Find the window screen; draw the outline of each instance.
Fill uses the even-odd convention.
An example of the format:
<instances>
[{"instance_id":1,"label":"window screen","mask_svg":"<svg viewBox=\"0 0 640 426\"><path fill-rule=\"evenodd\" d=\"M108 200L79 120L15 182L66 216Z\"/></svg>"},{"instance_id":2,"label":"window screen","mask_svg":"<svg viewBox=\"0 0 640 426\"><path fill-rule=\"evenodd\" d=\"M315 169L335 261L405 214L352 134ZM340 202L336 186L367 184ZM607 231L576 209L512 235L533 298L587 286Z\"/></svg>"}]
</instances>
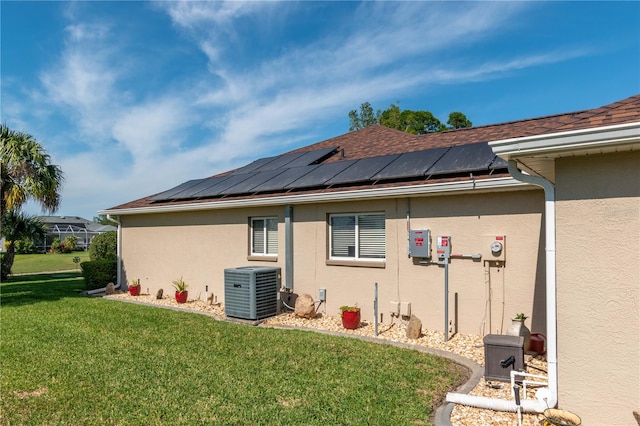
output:
<instances>
[{"instance_id":1,"label":"window screen","mask_svg":"<svg viewBox=\"0 0 640 426\"><path fill-rule=\"evenodd\" d=\"M278 251L278 223L277 218L266 218L252 218L251 225L252 232L251 241L252 246L251 251L251 255L277 255Z\"/></svg>"},{"instance_id":2,"label":"window screen","mask_svg":"<svg viewBox=\"0 0 640 426\"><path fill-rule=\"evenodd\" d=\"M330 215L330 258L363 259L384 259L386 255L385 224L385 219L384 214L378 213L373 214L362 214Z\"/></svg>"}]
</instances>

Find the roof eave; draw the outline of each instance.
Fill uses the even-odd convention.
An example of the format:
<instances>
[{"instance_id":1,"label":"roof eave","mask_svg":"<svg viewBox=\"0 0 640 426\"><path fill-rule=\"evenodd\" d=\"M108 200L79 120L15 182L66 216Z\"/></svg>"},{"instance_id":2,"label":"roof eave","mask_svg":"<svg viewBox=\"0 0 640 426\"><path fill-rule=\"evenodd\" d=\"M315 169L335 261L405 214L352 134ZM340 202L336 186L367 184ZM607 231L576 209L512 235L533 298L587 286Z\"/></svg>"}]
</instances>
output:
<instances>
[{"instance_id":1,"label":"roof eave","mask_svg":"<svg viewBox=\"0 0 640 426\"><path fill-rule=\"evenodd\" d=\"M522 157L530 157L543 156L549 158L605 153L640 150L640 122L622 124L532 136L493 141L489 143L495 154L506 160Z\"/></svg>"},{"instance_id":2,"label":"roof eave","mask_svg":"<svg viewBox=\"0 0 640 426\"><path fill-rule=\"evenodd\" d=\"M525 184L509 177L491 179L474 180L396 187L353 190L307 194L287 195L273 197L251 198L236 200L223 200L186 204L176 204L104 210L97 212L101 215L108 215L117 216L162 213L169 213L195 211L283 205L305 204L342 201L351 201L388 198L440 195L448 193L454 193L500 191L524 189L534 189L532 185Z\"/></svg>"}]
</instances>

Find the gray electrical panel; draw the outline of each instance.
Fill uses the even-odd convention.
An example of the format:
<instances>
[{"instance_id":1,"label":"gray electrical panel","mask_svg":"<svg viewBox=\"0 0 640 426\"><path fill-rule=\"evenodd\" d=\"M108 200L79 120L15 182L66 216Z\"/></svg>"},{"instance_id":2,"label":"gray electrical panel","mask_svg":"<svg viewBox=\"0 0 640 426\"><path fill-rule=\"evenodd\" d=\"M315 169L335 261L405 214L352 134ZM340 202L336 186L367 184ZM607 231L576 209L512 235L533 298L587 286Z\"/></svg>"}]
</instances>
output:
<instances>
[{"instance_id":1,"label":"gray electrical panel","mask_svg":"<svg viewBox=\"0 0 640 426\"><path fill-rule=\"evenodd\" d=\"M431 245L430 230L426 229L418 229L416 230L410 230L409 232L410 246L409 244L410 253L409 253L411 257L427 258L431 258Z\"/></svg>"}]
</instances>

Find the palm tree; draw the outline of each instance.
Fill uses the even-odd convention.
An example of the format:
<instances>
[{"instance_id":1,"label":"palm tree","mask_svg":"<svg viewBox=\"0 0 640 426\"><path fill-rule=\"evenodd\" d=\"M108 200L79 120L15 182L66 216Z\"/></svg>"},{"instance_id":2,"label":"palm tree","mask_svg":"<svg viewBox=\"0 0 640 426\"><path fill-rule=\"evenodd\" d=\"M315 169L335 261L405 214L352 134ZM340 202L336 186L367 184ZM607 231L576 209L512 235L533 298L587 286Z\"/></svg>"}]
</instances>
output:
<instances>
[{"instance_id":1,"label":"palm tree","mask_svg":"<svg viewBox=\"0 0 640 426\"><path fill-rule=\"evenodd\" d=\"M7 242L7 250L2 258L1 271L1 277L3 280L7 278L13 264L15 253L15 242L26 237L32 239L38 237L43 238L46 233L46 227L39 219L34 216L28 216L23 213L10 210L2 216L2 236L4 236Z\"/></svg>"},{"instance_id":2,"label":"palm tree","mask_svg":"<svg viewBox=\"0 0 640 426\"><path fill-rule=\"evenodd\" d=\"M30 135L26 133L13 131L3 123L0 127L0 139L1 177L2 195L0 213L3 218L6 211L18 211L23 204L29 199L37 201L45 212L56 212L60 202L60 192L63 180L63 172L59 166L51 164L51 158L37 141Z\"/></svg>"}]
</instances>

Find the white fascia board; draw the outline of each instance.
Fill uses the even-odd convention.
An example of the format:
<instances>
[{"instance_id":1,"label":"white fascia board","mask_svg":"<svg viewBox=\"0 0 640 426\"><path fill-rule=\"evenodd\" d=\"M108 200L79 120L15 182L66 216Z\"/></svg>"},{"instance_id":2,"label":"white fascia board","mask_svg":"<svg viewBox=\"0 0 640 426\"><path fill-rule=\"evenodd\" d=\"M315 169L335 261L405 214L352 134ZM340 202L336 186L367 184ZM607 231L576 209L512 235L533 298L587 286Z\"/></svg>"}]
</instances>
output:
<instances>
[{"instance_id":1,"label":"white fascia board","mask_svg":"<svg viewBox=\"0 0 640 426\"><path fill-rule=\"evenodd\" d=\"M640 122L624 124L540 135L508 139L489 142L489 146L493 149L494 153L504 159L541 155L548 156L579 155L590 151L599 150L607 151L640 149Z\"/></svg>"},{"instance_id":2,"label":"white fascia board","mask_svg":"<svg viewBox=\"0 0 640 426\"><path fill-rule=\"evenodd\" d=\"M440 195L448 193L502 191L509 190L535 189L536 187L516 180L510 177L502 178L418 185L413 186L369 189L323 193L288 195L274 197L252 198L226 201L222 200L198 203L119 209L111 209L99 211L99 215L109 215L116 216L159 213L166 213L251 207L329 202L389 198Z\"/></svg>"}]
</instances>

